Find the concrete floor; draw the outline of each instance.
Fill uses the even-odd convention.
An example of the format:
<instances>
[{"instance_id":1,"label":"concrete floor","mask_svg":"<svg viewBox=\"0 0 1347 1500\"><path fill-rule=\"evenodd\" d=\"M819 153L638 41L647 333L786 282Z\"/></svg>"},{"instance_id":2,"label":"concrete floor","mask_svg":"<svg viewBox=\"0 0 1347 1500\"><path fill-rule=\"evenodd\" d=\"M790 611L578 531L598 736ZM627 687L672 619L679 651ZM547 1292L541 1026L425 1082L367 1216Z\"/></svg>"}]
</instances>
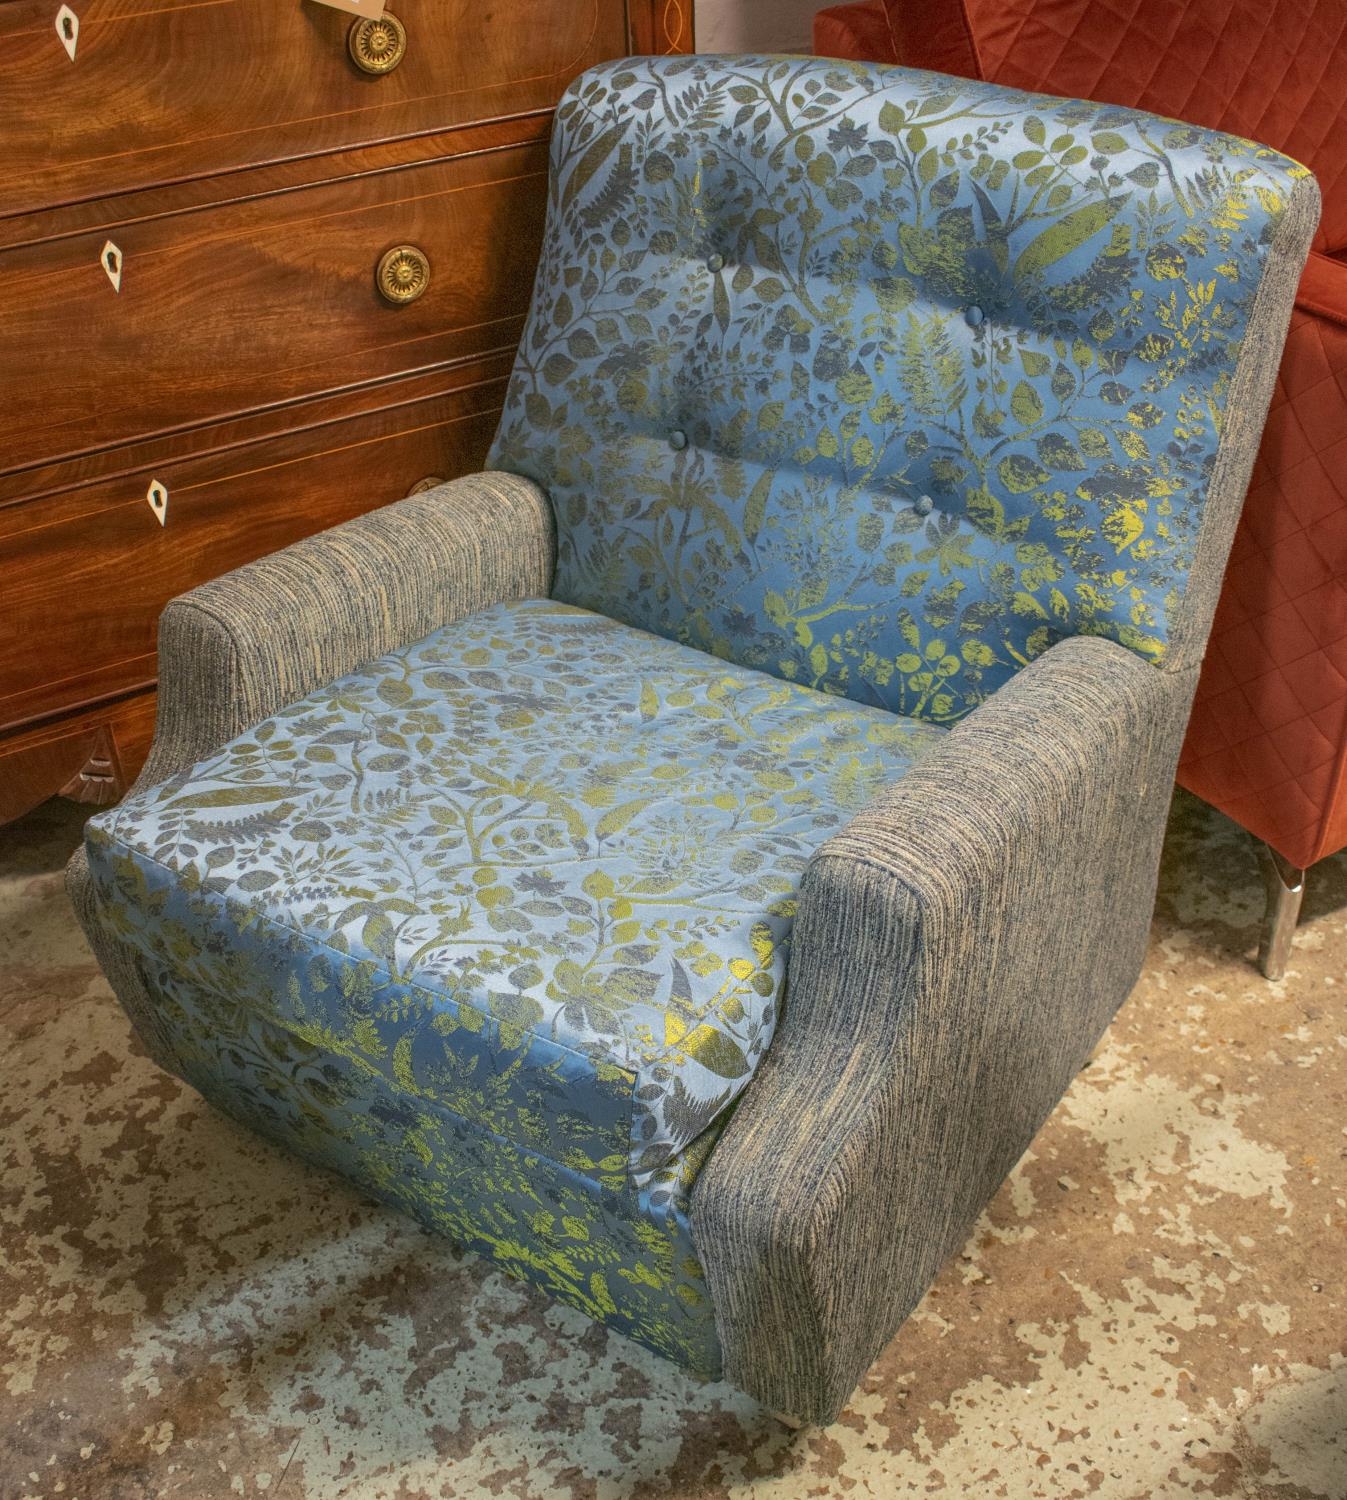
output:
<instances>
[{"instance_id":1,"label":"concrete floor","mask_svg":"<svg viewBox=\"0 0 1347 1500\"><path fill-rule=\"evenodd\" d=\"M886 1350L834 1428L793 1436L728 1386L696 1387L674 1370L246 1135L145 1060L74 926L59 873L80 832L79 810L52 803L0 834L0 1495L9 1500L262 1496L299 1500L496 1496L606 1500L630 1497L1103 1496L1347 1497L1347 860L1316 870L1288 979L1269 986L1249 963L1261 899L1250 841L1223 819L1181 795L1173 813L1154 936L1142 981L1097 1054L921 1307Z\"/></svg>"}]
</instances>

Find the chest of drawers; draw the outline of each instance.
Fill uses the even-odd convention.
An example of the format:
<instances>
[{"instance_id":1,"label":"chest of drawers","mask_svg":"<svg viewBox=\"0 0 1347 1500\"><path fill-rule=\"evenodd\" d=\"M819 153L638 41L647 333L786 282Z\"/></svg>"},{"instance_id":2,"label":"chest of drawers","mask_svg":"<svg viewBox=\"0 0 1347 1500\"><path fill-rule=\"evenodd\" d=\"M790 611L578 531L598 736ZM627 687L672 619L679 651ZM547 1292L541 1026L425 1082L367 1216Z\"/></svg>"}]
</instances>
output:
<instances>
[{"instance_id":1,"label":"chest of drawers","mask_svg":"<svg viewBox=\"0 0 1347 1500\"><path fill-rule=\"evenodd\" d=\"M308 533L480 465L493 430L528 297L544 212L550 113L562 89L584 66L619 55L691 49L691 0L391 0L381 20L306 0L0 0L0 502L0 823L58 792L92 802L115 801L138 769L152 736L156 617L172 595Z\"/></svg>"}]
</instances>

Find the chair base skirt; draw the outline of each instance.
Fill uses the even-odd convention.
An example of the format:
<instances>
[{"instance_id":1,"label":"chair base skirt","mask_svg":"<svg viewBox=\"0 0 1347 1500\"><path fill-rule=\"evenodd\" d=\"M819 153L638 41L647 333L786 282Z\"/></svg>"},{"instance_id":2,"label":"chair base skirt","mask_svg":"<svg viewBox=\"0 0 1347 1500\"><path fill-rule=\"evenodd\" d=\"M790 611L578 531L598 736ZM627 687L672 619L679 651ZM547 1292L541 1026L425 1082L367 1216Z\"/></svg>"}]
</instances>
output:
<instances>
[{"instance_id":1,"label":"chair base skirt","mask_svg":"<svg viewBox=\"0 0 1347 1500\"><path fill-rule=\"evenodd\" d=\"M324 1168L459 1245L704 1379L720 1379L723 1361L711 1298L683 1210L647 1214L638 1196L601 1182L580 1164L565 1165L496 1134L422 1096L401 1091L366 1064L299 1036L244 1007L168 975L110 934L100 922L82 852L71 865L71 890L77 914L122 1003L157 1063L192 1086L216 1109L310 1164Z\"/></svg>"}]
</instances>

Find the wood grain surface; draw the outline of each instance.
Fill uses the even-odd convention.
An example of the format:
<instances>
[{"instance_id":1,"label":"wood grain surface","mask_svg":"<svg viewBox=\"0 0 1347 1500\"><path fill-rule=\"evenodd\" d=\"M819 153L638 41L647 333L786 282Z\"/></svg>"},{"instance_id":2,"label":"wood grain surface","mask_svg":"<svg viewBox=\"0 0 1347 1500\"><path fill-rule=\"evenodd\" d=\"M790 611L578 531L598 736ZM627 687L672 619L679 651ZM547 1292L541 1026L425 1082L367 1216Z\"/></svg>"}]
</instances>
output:
<instances>
[{"instance_id":1,"label":"wood grain surface","mask_svg":"<svg viewBox=\"0 0 1347 1500\"><path fill-rule=\"evenodd\" d=\"M95 450L479 353L509 340L528 304L546 200L546 153L540 143L395 170L126 226L117 239L122 256L122 287L117 294L99 263L100 234L13 250L0 259L0 319L11 353L0 369L0 471ZM375 289L375 268L384 250L405 241L423 247L432 265L429 290L404 308L388 304Z\"/></svg>"},{"instance_id":2,"label":"wood grain surface","mask_svg":"<svg viewBox=\"0 0 1347 1500\"><path fill-rule=\"evenodd\" d=\"M587 65L627 51L626 17L614 0L535 0L526 6L470 0L393 0L388 7L408 28L407 52L397 69L379 77L360 72L346 50L352 17L306 0L85 0L75 6L80 18L76 59L69 59L53 24L58 5L49 0L11 0L0 6L0 99L4 100L5 151L0 157L0 215L236 170L250 165L405 137L450 125L550 108L567 82Z\"/></svg>"}]
</instances>

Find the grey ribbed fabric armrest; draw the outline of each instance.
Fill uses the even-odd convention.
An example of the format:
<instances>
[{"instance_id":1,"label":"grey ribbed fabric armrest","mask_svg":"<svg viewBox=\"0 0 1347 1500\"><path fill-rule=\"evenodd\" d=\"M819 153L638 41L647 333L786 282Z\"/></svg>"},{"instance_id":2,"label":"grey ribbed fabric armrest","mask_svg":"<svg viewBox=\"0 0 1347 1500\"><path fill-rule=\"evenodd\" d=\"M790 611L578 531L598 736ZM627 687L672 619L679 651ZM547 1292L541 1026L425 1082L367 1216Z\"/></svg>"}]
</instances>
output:
<instances>
[{"instance_id":1,"label":"grey ribbed fabric armrest","mask_svg":"<svg viewBox=\"0 0 1347 1500\"><path fill-rule=\"evenodd\" d=\"M1193 672L1166 674L1103 639L1073 638L1053 648L962 722L934 752L816 852L803 881L784 1020L763 1066L697 1184L691 1222L716 1298L729 1377L775 1408L818 1422L830 1421L1051 1110L1130 988L1144 951L1174 762L1194 683Z\"/></svg>"}]
</instances>

